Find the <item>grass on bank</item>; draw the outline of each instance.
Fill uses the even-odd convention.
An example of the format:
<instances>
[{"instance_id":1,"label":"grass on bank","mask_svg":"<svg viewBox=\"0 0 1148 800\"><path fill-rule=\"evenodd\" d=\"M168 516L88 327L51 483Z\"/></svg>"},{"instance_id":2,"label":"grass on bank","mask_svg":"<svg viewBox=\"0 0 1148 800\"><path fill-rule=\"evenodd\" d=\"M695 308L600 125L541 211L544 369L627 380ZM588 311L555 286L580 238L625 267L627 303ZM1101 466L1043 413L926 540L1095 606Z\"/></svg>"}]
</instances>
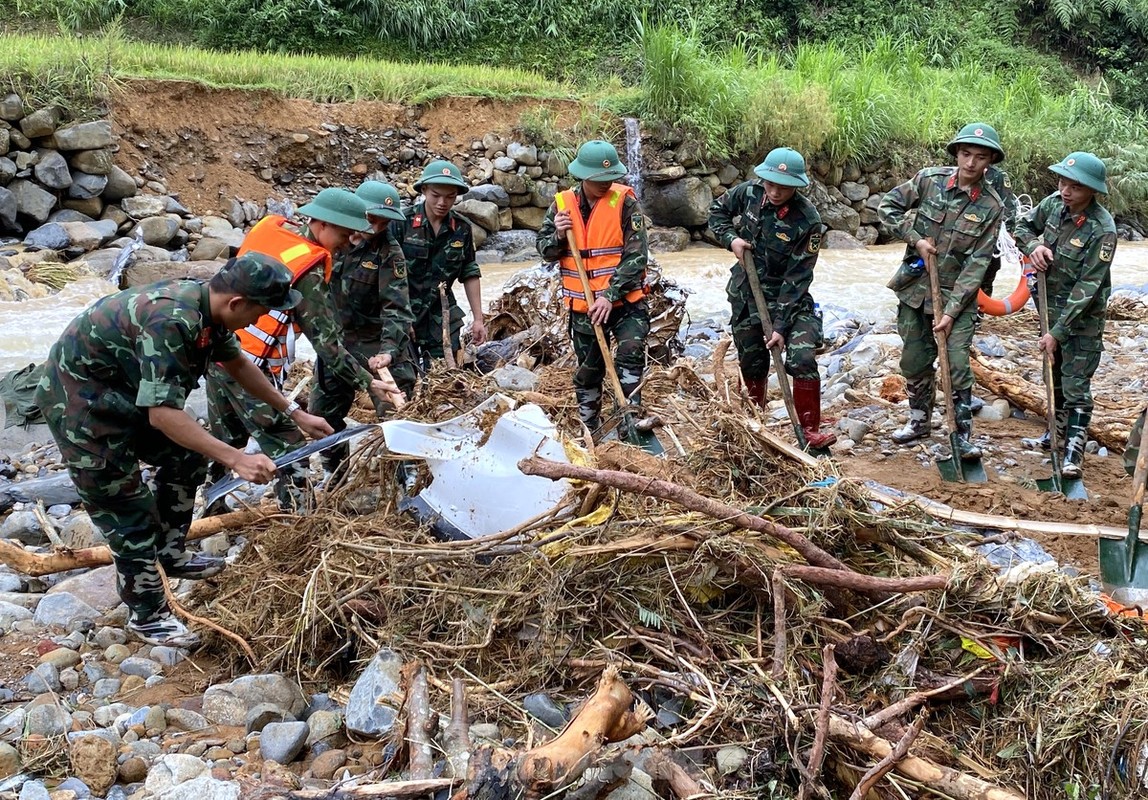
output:
<instances>
[{"instance_id":1,"label":"grass on bank","mask_svg":"<svg viewBox=\"0 0 1148 800\"><path fill-rule=\"evenodd\" d=\"M254 52L219 52L184 46L162 45L126 40L114 30L90 37L5 34L0 37L0 71L13 87L40 101L78 100L89 103L104 94L110 81L132 78L192 80L216 88L263 89L289 96L325 102L371 99L390 102L419 103L446 96L477 96L497 98L569 98L570 89L530 71L479 65L450 66L425 63L404 63L330 56L273 54Z\"/></svg>"}]
</instances>

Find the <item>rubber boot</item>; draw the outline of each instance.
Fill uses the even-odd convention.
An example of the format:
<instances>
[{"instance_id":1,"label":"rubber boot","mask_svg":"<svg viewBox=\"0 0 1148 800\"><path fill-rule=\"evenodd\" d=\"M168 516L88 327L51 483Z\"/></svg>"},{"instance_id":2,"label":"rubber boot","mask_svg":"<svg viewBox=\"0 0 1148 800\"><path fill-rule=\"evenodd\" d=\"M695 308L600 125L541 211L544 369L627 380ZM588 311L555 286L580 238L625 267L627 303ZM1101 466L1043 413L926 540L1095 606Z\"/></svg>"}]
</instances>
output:
<instances>
[{"instance_id":1,"label":"rubber boot","mask_svg":"<svg viewBox=\"0 0 1148 800\"><path fill-rule=\"evenodd\" d=\"M832 432L820 433L821 401L820 381L816 379L795 379L793 383L794 402L807 444L812 449L825 449L837 442L837 436Z\"/></svg>"},{"instance_id":2,"label":"rubber boot","mask_svg":"<svg viewBox=\"0 0 1148 800\"><path fill-rule=\"evenodd\" d=\"M892 434L892 440L898 444L904 444L930 435L932 430L931 416L935 394L935 376L931 374L925 376L906 380L906 387L910 412L910 416L907 424Z\"/></svg>"},{"instance_id":3,"label":"rubber boot","mask_svg":"<svg viewBox=\"0 0 1148 800\"><path fill-rule=\"evenodd\" d=\"M762 408L766 408L766 401L768 381L764 378L760 379L748 379L743 377L749 398L753 403Z\"/></svg>"},{"instance_id":4,"label":"rubber boot","mask_svg":"<svg viewBox=\"0 0 1148 800\"><path fill-rule=\"evenodd\" d=\"M971 404L972 394L972 389L954 390L953 397L958 436L957 440L959 456L962 461L975 461L980 459L982 455L982 450L972 442L972 408Z\"/></svg>"},{"instance_id":5,"label":"rubber boot","mask_svg":"<svg viewBox=\"0 0 1148 800\"><path fill-rule=\"evenodd\" d=\"M1066 433L1068 413L1065 409L1057 409L1055 412L1055 422L1058 442L1062 445L1066 442ZM1047 451L1051 449L1051 432L1047 430L1037 441L1042 450Z\"/></svg>"},{"instance_id":6,"label":"rubber boot","mask_svg":"<svg viewBox=\"0 0 1148 800\"><path fill-rule=\"evenodd\" d=\"M1082 467L1087 437L1087 429L1091 416L1091 412L1076 410L1072 410L1068 412L1066 429L1065 450L1061 471L1063 478L1078 479L1082 476Z\"/></svg>"}]
</instances>

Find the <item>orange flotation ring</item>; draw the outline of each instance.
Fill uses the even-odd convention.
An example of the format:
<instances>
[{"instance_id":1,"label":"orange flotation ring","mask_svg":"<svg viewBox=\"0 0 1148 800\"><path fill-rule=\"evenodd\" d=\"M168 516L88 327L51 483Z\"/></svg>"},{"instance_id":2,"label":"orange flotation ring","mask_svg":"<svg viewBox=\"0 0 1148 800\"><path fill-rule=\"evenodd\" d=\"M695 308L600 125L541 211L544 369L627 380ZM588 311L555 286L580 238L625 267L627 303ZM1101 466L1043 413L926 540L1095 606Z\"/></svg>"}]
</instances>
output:
<instances>
[{"instance_id":1,"label":"orange flotation ring","mask_svg":"<svg viewBox=\"0 0 1148 800\"><path fill-rule=\"evenodd\" d=\"M978 307L983 313L995 316L1002 316L1017 312L1027 303L1030 298L1028 279L1032 273L1032 269L1029 264L1029 260L1026 255L1021 261L1022 270L1020 279L1016 288L1008 297L1003 300L996 299L980 290L978 294Z\"/></svg>"}]
</instances>

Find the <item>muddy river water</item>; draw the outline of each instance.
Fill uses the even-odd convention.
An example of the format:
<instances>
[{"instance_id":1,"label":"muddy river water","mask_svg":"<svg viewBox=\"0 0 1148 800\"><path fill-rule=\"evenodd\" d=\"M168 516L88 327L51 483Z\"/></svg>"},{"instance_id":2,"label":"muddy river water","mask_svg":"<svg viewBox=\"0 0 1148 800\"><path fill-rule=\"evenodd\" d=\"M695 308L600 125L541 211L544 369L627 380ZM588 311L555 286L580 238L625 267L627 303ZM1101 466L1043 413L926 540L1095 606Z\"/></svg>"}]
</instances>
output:
<instances>
[{"instance_id":1,"label":"muddy river water","mask_svg":"<svg viewBox=\"0 0 1148 800\"><path fill-rule=\"evenodd\" d=\"M862 318L877 321L891 318L896 297L884 286L903 254L903 245L882 245L862 249L824 250L819 259L812 289L815 300L823 306L839 306ZM57 295L18 302L0 302L0 373L46 358L47 351L71 319L87 305L113 290L110 284L92 278L71 284ZM692 318L697 319L716 314L723 315L729 310L724 289L733 257L729 252L699 244L684 251L655 256L666 274L691 291L687 305ZM1114 287L1132 287L1148 292L1148 242L1118 244L1112 270ZM498 296L505 281L527 263L484 264L483 295L485 300ZM996 296L1004 297L1014 289L1018 276L1006 272L997 279ZM310 356L309 347L300 348L301 356Z\"/></svg>"}]
</instances>

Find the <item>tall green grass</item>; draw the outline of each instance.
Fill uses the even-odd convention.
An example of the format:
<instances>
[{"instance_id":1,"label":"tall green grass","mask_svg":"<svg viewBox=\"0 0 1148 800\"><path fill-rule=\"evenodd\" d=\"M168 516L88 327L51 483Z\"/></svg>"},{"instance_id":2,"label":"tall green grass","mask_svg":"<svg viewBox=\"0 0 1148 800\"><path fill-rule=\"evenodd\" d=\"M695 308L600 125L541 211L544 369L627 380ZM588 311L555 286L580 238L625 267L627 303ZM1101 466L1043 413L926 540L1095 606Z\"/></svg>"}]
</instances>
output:
<instances>
[{"instance_id":1,"label":"tall green grass","mask_svg":"<svg viewBox=\"0 0 1148 800\"><path fill-rule=\"evenodd\" d=\"M1148 141L1148 116L1113 105L1103 84L1094 87L1078 82L1067 92L1054 91L1036 70L991 71L978 64L959 64L946 68L934 67L924 47L905 38L881 37L864 47L827 43L800 43L788 54L752 59L738 46L716 53L707 51L694 32L666 26L657 26L641 31L644 67L638 110L647 115L692 127L713 154L757 156L775 146L786 145L839 164L850 159L863 161L883 156L898 148L931 150L941 156L943 146L964 123L986 121L998 129L1008 156L1005 164L1018 185L1025 186L1046 175L1045 168L1071 150L1090 150L1104 157L1120 156L1129 176L1110 200L1116 211L1148 210L1148 169L1140 143Z\"/></svg>"},{"instance_id":2,"label":"tall green grass","mask_svg":"<svg viewBox=\"0 0 1148 800\"><path fill-rule=\"evenodd\" d=\"M204 49L128 41L112 33L96 37L15 35L0 36L0 72L12 87L43 99L75 97L85 100L98 97L108 82L132 77L189 80L216 87L270 90L284 95L326 102L368 99L396 102L419 103L445 96L522 97L554 98L571 96L569 88L529 71L486 66L388 62L371 59L239 52L218 52Z\"/></svg>"}]
</instances>

